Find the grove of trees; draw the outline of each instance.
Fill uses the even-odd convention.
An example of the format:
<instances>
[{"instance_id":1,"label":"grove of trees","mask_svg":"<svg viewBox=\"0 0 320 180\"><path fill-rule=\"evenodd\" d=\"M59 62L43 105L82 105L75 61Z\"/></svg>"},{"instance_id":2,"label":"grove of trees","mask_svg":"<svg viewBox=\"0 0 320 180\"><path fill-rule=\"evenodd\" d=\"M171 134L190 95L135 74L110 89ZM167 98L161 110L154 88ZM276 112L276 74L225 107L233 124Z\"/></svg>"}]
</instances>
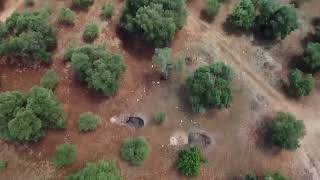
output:
<instances>
[{"instance_id":1,"label":"grove of trees","mask_svg":"<svg viewBox=\"0 0 320 180\"><path fill-rule=\"evenodd\" d=\"M120 27L133 34L136 33L142 34L145 40L157 46L162 46L168 44L174 38L176 33L183 27L186 22L187 13L185 0L127 0L124 8L123 13L120 19Z\"/></svg>"}]
</instances>

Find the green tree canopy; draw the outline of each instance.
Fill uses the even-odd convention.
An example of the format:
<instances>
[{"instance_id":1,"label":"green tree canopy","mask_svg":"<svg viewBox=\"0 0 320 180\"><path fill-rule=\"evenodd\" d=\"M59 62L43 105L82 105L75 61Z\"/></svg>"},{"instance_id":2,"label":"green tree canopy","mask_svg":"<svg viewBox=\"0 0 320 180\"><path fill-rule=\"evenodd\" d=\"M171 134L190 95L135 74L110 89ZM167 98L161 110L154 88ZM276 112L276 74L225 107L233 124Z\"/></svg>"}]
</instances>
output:
<instances>
[{"instance_id":1,"label":"green tree canopy","mask_svg":"<svg viewBox=\"0 0 320 180\"><path fill-rule=\"evenodd\" d=\"M312 71L318 71L320 68L320 43L309 43L306 48L304 54L304 61L307 67Z\"/></svg>"},{"instance_id":2,"label":"green tree canopy","mask_svg":"<svg viewBox=\"0 0 320 180\"><path fill-rule=\"evenodd\" d=\"M306 96L308 95L314 90L315 86L315 81L311 74L304 75L300 70L296 69L289 74L289 90L292 95L300 97L301 96Z\"/></svg>"},{"instance_id":3,"label":"green tree canopy","mask_svg":"<svg viewBox=\"0 0 320 180\"><path fill-rule=\"evenodd\" d=\"M195 147L191 147L191 148L184 149L180 151L179 156L179 158L177 162L177 168L183 175L190 176L196 176L199 174L200 168L202 163L206 161L205 157L202 154L199 148Z\"/></svg>"},{"instance_id":4,"label":"green tree canopy","mask_svg":"<svg viewBox=\"0 0 320 180\"><path fill-rule=\"evenodd\" d=\"M256 11L255 6L252 1L253 0L240 0L236 6L232 13L229 17L229 19L231 23L234 27L240 28L246 30L247 30L251 29L254 25L256 15Z\"/></svg>"},{"instance_id":5,"label":"green tree canopy","mask_svg":"<svg viewBox=\"0 0 320 180\"><path fill-rule=\"evenodd\" d=\"M125 139L122 145L120 154L123 159L130 162L133 165L138 166L142 164L144 160L146 160L148 157L150 153L149 145L148 145L147 141L143 138L127 138L129 139Z\"/></svg>"}]
</instances>

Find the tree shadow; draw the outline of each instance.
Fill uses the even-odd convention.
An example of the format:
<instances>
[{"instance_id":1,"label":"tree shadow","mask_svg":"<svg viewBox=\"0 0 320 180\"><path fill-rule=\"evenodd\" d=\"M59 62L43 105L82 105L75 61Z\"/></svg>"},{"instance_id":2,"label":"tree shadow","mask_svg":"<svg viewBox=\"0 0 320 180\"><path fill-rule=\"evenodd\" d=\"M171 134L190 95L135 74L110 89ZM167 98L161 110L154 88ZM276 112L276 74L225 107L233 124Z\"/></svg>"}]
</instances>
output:
<instances>
[{"instance_id":1,"label":"tree shadow","mask_svg":"<svg viewBox=\"0 0 320 180\"><path fill-rule=\"evenodd\" d=\"M223 30L229 35L236 35L234 36L239 37L243 35L250 36L251 32L251 30L245 30L238 28L234 27L231 22L229 16L223 24Z\"/></svg>"}]
</instances>

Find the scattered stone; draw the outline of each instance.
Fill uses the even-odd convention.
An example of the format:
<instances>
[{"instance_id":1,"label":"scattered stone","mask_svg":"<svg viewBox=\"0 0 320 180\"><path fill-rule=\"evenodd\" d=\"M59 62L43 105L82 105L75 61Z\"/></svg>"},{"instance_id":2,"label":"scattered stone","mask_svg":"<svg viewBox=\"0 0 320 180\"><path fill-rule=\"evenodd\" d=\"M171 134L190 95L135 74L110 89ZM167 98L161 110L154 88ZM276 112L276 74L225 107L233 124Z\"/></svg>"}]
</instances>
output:
<instances>
[{"instance_id":1,"label":"scattered stone","mask_svg":"<svg viewBox=\"0 0 320 180\"><path fill-rule=\"evenodd\" d=\"M202 131L197 131L193 132L190 132L188 136L188 141L189 145L195 146L199 146L203 148L206 148L212 144L212 140L211 138L206 132Z\"/></svg>"}]
</instances>

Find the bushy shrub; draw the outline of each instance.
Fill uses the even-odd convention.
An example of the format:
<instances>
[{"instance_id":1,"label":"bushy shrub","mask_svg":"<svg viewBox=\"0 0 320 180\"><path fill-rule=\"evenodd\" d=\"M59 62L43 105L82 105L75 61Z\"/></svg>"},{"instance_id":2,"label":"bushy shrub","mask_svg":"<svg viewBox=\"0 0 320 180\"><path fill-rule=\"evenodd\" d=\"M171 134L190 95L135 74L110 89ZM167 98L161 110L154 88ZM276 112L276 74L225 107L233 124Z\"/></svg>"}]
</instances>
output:
<instances>
[{"instance_id":1,"label":"bushy shrub","mask_svg":"<svg viewBox=\"0 0 320 180\"><path fill-rule=\"evenodd\" d=\"M34 86L30 91L27 96L27 103L26 108L32 110L36 115L42 122L42 126L46 128L65 128L66 124L65 116L62 105L60 103L51 90L46 89L42 87Z\"/></svg>"},{"instance_id":2,"label":"bushy shrub","mask_svg":"<svg viewBox=\"0 0 320 180\"><path fill-rule=\"evenodd\" d=\"M147 159L150 153L149 145L148 145L147 141L143 138L127 138L129 139L125 139L122 145L121 150L121 156L124 160L128 161L133 165L137 166L142 164L145 159Z\"/></svg>"},{"instance_id":3,"label":"bushy shrub","mask_svg":"<svg viewBox=\"0 0 320 180\"><path fill-rule=\"evenodd\" d=\"M99 29L98 25L94 23L89 23L91 24L86 25L84 30L83 37L85 41L90 42L97 38L99 33Z\"/></svg>"},{"instance_id":4,"label":"bushy shrub","mask_svg":"<svg viewBox=\"0 0 320 180\"><path fill-rule=\"evenodd\" d=\"M62 144L57 147L53 157L52 161L55 166L59 168L69 165L76 161L77 157L77 150L76 146L68 143L63 143L65 144Z\"/></svg>"},{"instance_id":5,"label":"bushy shrub","mask_svg":"<svg viewBox=\"0 0 320 180\"><path fill-rule=\"evenodd\" d=\"M187 12L186 11L186 5L185 0L174 0L176 1L168 0L127 0L124 8L122 16L120 19L120 26L129 32L133 33L142 33L144 39L158 46L162 46L167 44L174 38L176 33L182 28L186 21Z\"/></svg>"},{"instance_id":6,"label":"bushy shrub","mask_svg":"<svg viewBox=\"0 0 320 180\"><path fill-rule=\"evenodd\" d=\"M102 17L106 19L111 17L114 11L114 7L113 4L109 3L110 4L106 4L102 7L101 12L101 17Z\"/></svg>"},{"instance_id":7,"label":"bushy shrub","mask_svg":"<svg viewBox=\"0 0 320 180\"><path fill-rule=\"evenodd\" d=\"M25 106L25 102L26 100L24 96L24 95L19 92L13 91L15 92L8 92L0 93L0 138L3 139L7 140L10 139L10 135L8 127L8 123L13 119L14 119L16 115L21 108Z\"/></svg>"},{"instance_id":8,"label":"bushy shrub","mask_svg":"<svg viewBox=\"0 0 320 180\"><path fill-rule=\"evenodd\" d=\"M289 180L289 178L285 176L280 172L276 171L278 172L271 172L267 173L264 177L264 180Z\"/></svg>"},{"instance_id":9,"label":"bushy shrub","mask_svg":"<svg viewBox=\"0 0 320 180\"><path fill-rule=\"evenodd\" d=\"M101 121L99 116L95 115L94 114L90 112L85 112L87 113L82 113L80 116L79 123L79 127L78 125L79 130L84 132L88 131L95 130L100 123L100 121Z\"/></svg>"},{"instance_id":10,"label":"bushy shrub","mask_svg":"<svg viewBox=\"0 0 320 180\"><path fill-rule=\"evenodd\" d=\"M256 14L255 6L251 0L240 0L233 11L228 20L229 20L233 27L240 28L246 30L247 30L251 29L254 25Z\"/></svg>"},{"instance_id":11,"label":"bushy shrub","mask_svg":"<svg viewBox=\"0 0 320 180\"><path fill-rule=\"evenodd\" d=\"M79 79L87 82L89 86L97 90L101 91L107 96L111 96L115 94L118 89L121 75L124 71L125 67L123 59L120 55L114 54L107 51L102 47L95 47L90 45L86 45L79 48L75 48L72 53L71 60L72 66L75 70Z\"/></svg>"},{"instance_id":12,"label":"bushy shrub","mask_svg":"<svg viewBox=\"0 0 320 180\"><path fill-rule=\"evenodd\" d=\"M165 80L169 79L171 71L173 67L172 58L171 59L172 53L172 52L171 48L156 48L155 51L153 58L154 63L159 66L161 73L161 78Z\"/></svg>"},{"instance_id":13,"label":"bushy shrub","mask_svg":"<svg viewBox=\"0 0 320 180\"><path fill-rule=\"evenodd\" d=\"M161 124L166 121L166 114L162 112L158 112L155 116L155 119L156 123Z\"/></svg>"},{"instance_id":14,"label":"bushy shrub","mask_svg":"<svg viewBox=\"0 0 320 180\"><path fill-rule=\"evenodd\" d=\"M76 16L75 12L71 10L68 8L62 8L59 13L58 20L60 24L65 24L70 25L74 24L75 16Z\"/></svg>"},{"instance_id":15,"label":"bushy shrub","mask_svg":"<svg viewBox=\"0 0 320 180\"><path fill-rule=\"evenodd\" d=\"M40 84L41 84L41 87L43 87L47 89L54 90L59 82L60 80L59 75L53 70L51 69L47 71L43 77Z\"/></svg>"},{"instance_id":16,"label":"bushy shrub","mask_svg":"<svg viewBox=\"0 0 320 180\"><path fill-rule=\"evenodd\" d=\"M315 86L315 81L311 74L304 75L300 70L296 69L289 74L289 91L291 95L298 96L298 97L302 96L306 96L308 95L314 90Z\"/></svg>"},{"instance_id":17,"label":"bushy shrub","mask_svg":"<svg viewBox=\"0 0 320 180\"><path fill-rule=\"evenodd\" d=\"M13 119L8 123L8 127L10 135L10 137L17 141L22 142L37 141L44 136L44 130L43 132L41 121L31 110L22 108L18 112L14 119Z\"/></svg>"},{"instance_id":18,"label":"bushy shrub","mask_svg":"<svg viewBox=\"0 0 320 180\"><path fill-rule=\"evenodd\" d=\"M282 148L284 148L290 150L294 150L301 146L299 144L299 139L303 137L305 134L305 127L303 121L299 120L298 120L291 114L290 113L278 112L276 116L271 125L271 136L273 144L274 144Z\"/></svg>"},{"instance_id":19,"label":"bushy shrub","mask_svg":"<svg viewBox=\"0 0 320 180\"><path fill-rule=\"evenodd\" d=\"M76 48L74 45L69 45L65 50L63 57L63 60L67 61L71 61L71 58Z\"/></svg>"},{"instance_id":20,"label":"bushy shrub","mask_svg":"<svg viewBox=\"0 0 320 180\"><path fill-rule=\"evenodd\" d=\"M307 67L312 71L318 71L320 68L320 43L309 43L306 48L304 54L304 61Z\"/></svg>"},{"instance_id":21,"label":"bushy shrub","mask_svg":"<svg viewBox=\"0 0 320 180\"><path fill-rule=\"evenodd\" d=\"M256 25L260 34L268 38L276 38L281 37L279 38L283 39L293 31L298 28L299 24L298 22L298 18L296 10L293 7L285 5L281 5L277 2L273 0L262 0L260 1L259 2L259 11L260 13L256 21Z\"/></svg>"},{"instance_id":22,"label":"bushy shrub","mask_svg":"<svg viewBox=\"0 0 320 180\"><path fill-rule=\"evenodd\" d=\"M72 0L73 6L80 8L88 8L92 5L94 0Z\"/></svg>"},{"instance_id":23,"label":"bushy shrub","mask_svg":"<svg viewBox=\"0 0 320 180\"><path fill-rule=\"evenodd\" d=\"M199 148L197 147L192 147L180 151L179 156L179 158L177 162L177 168L183 175L191 177L192 176L196 176L199 174L200 168L202 163L206 161Z\"/></svg>"},{"instance_id":24,"label":"bushy shrub","mask_svg":"<svg viewBox=\"0 0 320 180\"><path fill-rule=\"evenodd\" d=\"M258 180L258 179L255 173L251 173L249 174L248 174L245 176L245 180Z\"/></svg>"},{"instance_id":25,"label":"bushy shrub","mask_svg":"<svg viewBox=\"0 0 320 180\"><path fill-rule=\"evenodd\" d=\"M6 170L7 166L7 162L2 160L0 160L0 173Z\"/></svg>"},{"instance_id":26,"label":"bushy shrub","mask_svg":"<svg viewBox=\"0 0 320 180\"><path fill-rule=\"evenodd\" d=\"M207 3L205 11L205 15L212 20L218 13L220 8L220 1L218 0L207 0Z\"/></svg>"},{"instance_id":27,"label":"bushy shrub","mask_svg":"<svg viewBox=\"0 0 320 180\"><path fill-rule=\"evenodd\" d=\"M194 74L189 77L186 82L186 85L190 95L190 100L192 105L192 109L196 112L203 112L207 108L225 108L229 107L232 101L231 81L233 80L234 74L233 70L222 62L218 62L213 64L201 67L196 70Z\"/></svg>"},{"instance_id":28,"label":"bushy shrub","mask_svg":"<svg viewBox=\"0 0 320 180\"><path fill-rule=\"evenodd\" d=\"M1 27L0 34L0 55L6 55L15 57L20 58L28 62L41 61L49 63L51 59L51 53L49 52L50 48L56 44L56 31L50 23L50 12L43 10L32 12L18 13L16 12L11 15Z\"/></svg>"},{"instance_id":29,"label":"bushy shrub","mask_svg":"<svg viewBox=\"0 0 320 180\"><path fill-rule=\"evenodd\" d=\"M111 161L108 161L102 160L96 163L89 163L81 170L77 172L76 173L66 177L65 179L68 180L83 180L88 179L93 180L97 179L106 180L122 180L122 179L119 168L117 166L115 162Z\"/></svg>"}]
</instances>

